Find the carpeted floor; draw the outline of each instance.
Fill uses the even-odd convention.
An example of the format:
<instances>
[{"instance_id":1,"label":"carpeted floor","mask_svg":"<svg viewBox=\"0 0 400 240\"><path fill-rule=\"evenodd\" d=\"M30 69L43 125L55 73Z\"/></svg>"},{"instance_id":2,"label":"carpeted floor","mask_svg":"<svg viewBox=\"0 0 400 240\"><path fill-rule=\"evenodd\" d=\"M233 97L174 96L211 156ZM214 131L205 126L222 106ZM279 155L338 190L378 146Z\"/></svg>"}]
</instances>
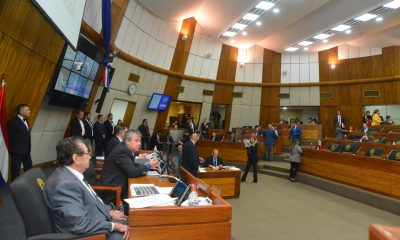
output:
<instances>
[{"instance_id":1,"label":"carpeted floor","mask_svg":"<svg viewBox=\"0 0 400 240\"><path fill-rule=\"evenodd\" d=\"M242 183L240 198L228 200L232 205L233 209L232 224L232 235L237 240L288 240L292 239L301 240L368 240L368 228L370 224L375 223L390 225L400 225L400 216L371 207L297 182L292 184L289 180L260 174L258 184L252 184L252 174L250 172L246 183Z\"/></svg>"}]
</instances>

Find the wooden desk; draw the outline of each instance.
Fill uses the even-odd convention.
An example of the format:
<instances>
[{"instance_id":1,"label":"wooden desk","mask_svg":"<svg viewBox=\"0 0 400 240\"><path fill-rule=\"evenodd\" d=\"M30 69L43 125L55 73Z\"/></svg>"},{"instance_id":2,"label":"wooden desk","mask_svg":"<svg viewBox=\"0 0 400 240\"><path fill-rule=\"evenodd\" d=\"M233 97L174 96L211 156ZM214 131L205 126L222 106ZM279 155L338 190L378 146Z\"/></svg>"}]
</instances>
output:
<instances>
[{"instance_id":1,"label":"wooden desk","mask_svg":"<svg viewBox=\"0 0 400 240\"><path fill-rule=\"evenodd\" d=\"M319 151L304 147L302 157L302 161L300 165L300 171L312 175L341 183L369 191L377 193L398 199L400 199L400 162L372 157L366 157L348 154L334 153L327 151Z\"/></svg>"},{"instance_id":2,"label":"wooden desk","mask_svg":"<svg viewBox=\"0 0 400 240\"><path fill-rule=\"evenodd\" d=\"M213 205L209 206L187 207L169 206L138 209L129 209L129 231L130 239L143 239L160 240L183 239L222 239L229 240L231 237L231 226L232 208L230 204L216 194L201 180L194 177L189 173L183 169L182 174L182 178L186 180L189 184L195 184L199 186L199 191L201 195L207 195L213 200ZM153 184L160 186L174 186L165 178L160 178L156 176L146 176L139 178L133 178L128 180L129 184L135 183L138 184L146 183Z\"/></svg>"},{"instance_id":3,"label":"wooden desk","mask_svg":"<svg viewBox=\"0 0 400 240\"><path fill-rule=\"evenodd\" d=\"M369 240L396 240L400 239L400 227L391 226L387 226L375 224L374 224L370 226L369 231Z\"/></svg>"},{"instance_id":4,"label":"wooden desk","mask_svg":"<svg viewBox=\"0 0 400 240\"><path fill-rule=\"evenodd\" d=\"M224 198L239 198L240 192L240 184L241 170L217 170L215 171L208 167L207 167L205 172L199 172L197 177L201 179L212 188L215 189L217 194Z\"/></svg>"},{"instance_id":5,"label":"wooden desk","mask_svg":"<svg viewBox=\"0 0 400 240\"><path fill-rule=\"evenodd\" d=\"M245 148L243 143L239 142L215 142L207 140L201 140L196 143L196 145L199 156L203 157L207 157L211 155L213 149L215 149L215 148L219 150L219 156L224 160L222 161L235 162L239 162L243 163L247 162L247 152Z\"/></svg>"},{"instance_id":6,"label":"wooden desk","mask_svg":"<svg viewBox=\"0 0 400 240\"><path fill-rule=\"evenodd\" d=\"M333 144L341 144L339 145L346 143L358 143L361 147L361 148L358 154L360 156L364 156L365 152L366 149L371 148L379 148L383 149L383 153L382 158L386 157L390 152L392 149L400 150L400 145L385 144L372 142L361 142L361 143L350 140L345 140L327 139L325 140L324 141L324 145L326 145L328 149Z\"/></svg>"}]
</instances>

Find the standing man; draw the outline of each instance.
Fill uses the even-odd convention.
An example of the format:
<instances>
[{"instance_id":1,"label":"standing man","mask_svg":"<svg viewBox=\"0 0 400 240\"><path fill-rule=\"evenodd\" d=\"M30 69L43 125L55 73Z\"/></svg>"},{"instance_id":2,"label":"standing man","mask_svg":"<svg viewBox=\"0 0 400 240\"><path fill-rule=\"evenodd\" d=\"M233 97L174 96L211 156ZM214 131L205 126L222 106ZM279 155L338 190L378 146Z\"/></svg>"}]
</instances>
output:
<instances>
[{"instance_id":1,"label":"standing man","mask_svg":"<svg viewBox=\"0 0 400 240\"><path fill-rule=\"evenodd\" d=\"M29 170L32 166L32 160L30 155L31 147L31 140L30 131L27 119L31 114L31 110L27 104L21 104L17 106L16 111L17 115L12 119L8 123L9 145L9 151L12 158L11 169L11 181L18 177L20 168L22 163L25 171Z\"/></svg>"},{"instance_id":2,"label":"standing man","mask_svg":"<svg viewBox=\"0 0 400 240\"><path fill-rule=\"evenodd\" d=\"M182 167L189 171L192 175L196 177L199 168L200 160L202 161L203 159L199 157L197 150L195 146L196 143L199 139L199 135L198 137L197 133L192 133L189 140L183 145L182 160Z\"/></svg>"},{"instance_id":3,"label":"standing man","mask_svg":"<svg viewBox=\"0 0 400 240\"><path fill-rule=\"evenodd\" d=\"M334 122L335 126L343 127L341 126L344 125L345 123L345 118L341 115L341 111L339 109L337 112L336 118L335 116Z\"/></svg>"},{"instance_id":4,"label":"standing man","mask_svg":"<svg viewBox=\"0 0 400 240\"><path fill-rule=\"evenodd\" d=\"M108 114L108 119L104 122L105 136L105 144L107 144L109 140L110 140L114 133L114 127L113 118L113 114L109 113L111 114Z\"/></svg>"},{"instance_id":5,"label":"standing man","mask_svg":"<svg viewBox=\"0 0 400 240\"><path fill-rule=\"evenodd\" d=\"M147 119L143 119L141 124L138 129L140 131L142 138L141 140L142 144L142 149L145 150L150 150L149 142L150 138L150 134L149 130L148 123Z\"/></svg>"},{"instance_id":6,"label":"standing man","mask_svg":"<svg viewBox=\"0 0 400 240\"><path fill-rule=\"evenodd\" d=\"M263 132L264 137L265 149L265 160L268 161L272 161L273 159L273 148L276 143L276 140L278 137L275 130L271 124L268 124L268 128Z\"/></svg>"},{"instance_id":7,"label":"standing man","mask_svg":"<svg viewBox=\"0 0 400 240\"><path fill-rule=\"evenodd\" d=\"M94 135L93 129L93 125L91 121L91 113L89 112L85 112L84 117L84 121L83 121L85 129L85 134L84 138L89 140L92 144L93 143Z\"/></svg>"},{"instance_id":8,"label":"standing man","mask_svg":"<svg viewBox=\"0 0 400 240\"><path fill-rule=\"evenodd\" d=\"M81 110L79 110L76 116L76 118L71 121L71 135L76 137L80 137L84 138L85 134L86 134L85 130L84 121L83 123L84 116L84 112Z\"/></svg>"},{"instance_id":9,"label":"standing man","mask_svg":"<svg viewBox=\"0 0 400 240\"><path fill-rule=\"evenodd\" d=\"M292 126L289 133L289 140L291 140L294 145L296 139L300 144L301 140L302 130L300 126L298 126L298 122L296 120L292 125Z\"/></svg>"},{"instance_id":10,"label":"standing man","mask_svg":"<svg viewBox=\"0 0 400 240\"><path fill-rule=\"evenodd\" d=\"M117 145L122 142L126 132L128 131L128 127L126 125L120 124L122 125L116 125L114 129L115 133L114 135L107 144L105 150L105 157L107 158L108 156Z\"/></svg>"},{"instance_id":11,"label":"standing man","mask_svg":"<svg viewBox=\"0 0 400 240\"><path fill-rule=\"evenodd\" d=\"M193 121L193 119L191 118L188 119L187 131L189 135L189 136L193 133L195 132Z\"/></svg>"},{"instance_id":12,"label":"standing man","mask_svg":"<svg viewBox=\"0 0 400 240\"><path fill-rule=\"evenodd\" d=\"M104 119L103 115L99 115L97 116L97 120L95 123L93 128L94 132L95 148L95 152L96 156L103 156L103 152L105 145L105 130L104 125L103 123Z\"/></svg>"},{"instance_id":13,"label":"standing man","mask_svg":"<svg viewBox=\"0 0 400 240\"><path fill-rule=\"evenodd\" d=\"M207 139L208 137L209 123L207 119L204 119L204 121L201 125L201 134L200 139L203 140Z\"/></svg>"}]
</instances>

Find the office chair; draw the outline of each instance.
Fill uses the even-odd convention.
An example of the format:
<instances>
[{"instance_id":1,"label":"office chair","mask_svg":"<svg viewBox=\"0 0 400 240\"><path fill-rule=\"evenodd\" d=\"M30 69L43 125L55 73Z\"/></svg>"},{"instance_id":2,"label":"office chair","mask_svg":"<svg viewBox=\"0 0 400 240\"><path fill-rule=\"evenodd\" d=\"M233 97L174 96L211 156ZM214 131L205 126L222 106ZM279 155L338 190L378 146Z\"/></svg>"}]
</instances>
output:
<instances>
[{"instance_id":1,"label":"office chair","mask_svg":"<svg viewBox=\"0 0 400 240\"><path fill-rule=\"evenodd\" d=\"M64 239L62 240L71 239L106 239L106 231L104 231L82 235L77 235L70 233L56 233L54 229L50 213L45 202L42 190L47 179L42 170L38 168L33 168L28 171L14 180L10 185L10 189L13 199L18 210L22 217L25 228L26 235L28 240L53 240Z\"/></svg>"}]
</instances>

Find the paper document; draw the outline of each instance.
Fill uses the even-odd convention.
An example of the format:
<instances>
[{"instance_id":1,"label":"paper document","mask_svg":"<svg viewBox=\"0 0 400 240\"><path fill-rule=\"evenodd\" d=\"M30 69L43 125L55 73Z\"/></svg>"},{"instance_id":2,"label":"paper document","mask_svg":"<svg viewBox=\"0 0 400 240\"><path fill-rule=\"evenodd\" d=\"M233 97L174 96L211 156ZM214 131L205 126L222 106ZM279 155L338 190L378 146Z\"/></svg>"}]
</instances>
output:
<instances>
[{"instance_id":1,"label":"paper document","mask_svg":"<svg viewBox=\"0 0 400 240\"><path fill-rule=\"evenodd\" d=\"M156 187L160 194L168 194L172 191L173 187Z\"/></svg>"},{"instance_id":2,"label":"paper document","mask_svg":"<svg viewBox=\"0 0 400 240\"><path fill-rule=\"evenodd\" d=\"M237 170L239 171L242 170L234 166L224 166L224 168L228 170L232 170L236 171Z\"/></svg>"},{"instance_id":3,"label":"paper document","mask_svg":"<svg viewBox=\"0 0 400 240\"><path fill-rule=\"evenodd\" d=\"M199 172L204 172L202 173L206 172L206 169L201 167L199 168Z\"/></svg>"},{"instance_id":4,"label":"paper document","mask_svg":"<svg viewBox=\"0 0 400 240\"><path fill-rule=\"evenodd\" d=\"M246 148L251 146L250 140L248 139L244 139L243 142Z\"/></svg>"},{"instance_id":5,"label":"paper document","mask_svg":"<svg viewBox=\"0 0 400 240\"><path fill-rule=\"evenodd\" d=\"M154 206L164 205L167 204L172 203L177 199L175 198L171 198L169 195L165 194L156 194L158 195L153 195L144 197L140 197L134 198L124 199L124 201L128 203L130 208L144 208Z\"/></svg>"},{"instance_id":6,"label":"paper document","mask_svg":"<svg viewBox=\"0 0 400 240\"><path fill-rule=\"evenodd\" d=\"M157 176L160 174L156 171L148 171L146 175L147 176Z\"/></svg>"}]
</instances>

